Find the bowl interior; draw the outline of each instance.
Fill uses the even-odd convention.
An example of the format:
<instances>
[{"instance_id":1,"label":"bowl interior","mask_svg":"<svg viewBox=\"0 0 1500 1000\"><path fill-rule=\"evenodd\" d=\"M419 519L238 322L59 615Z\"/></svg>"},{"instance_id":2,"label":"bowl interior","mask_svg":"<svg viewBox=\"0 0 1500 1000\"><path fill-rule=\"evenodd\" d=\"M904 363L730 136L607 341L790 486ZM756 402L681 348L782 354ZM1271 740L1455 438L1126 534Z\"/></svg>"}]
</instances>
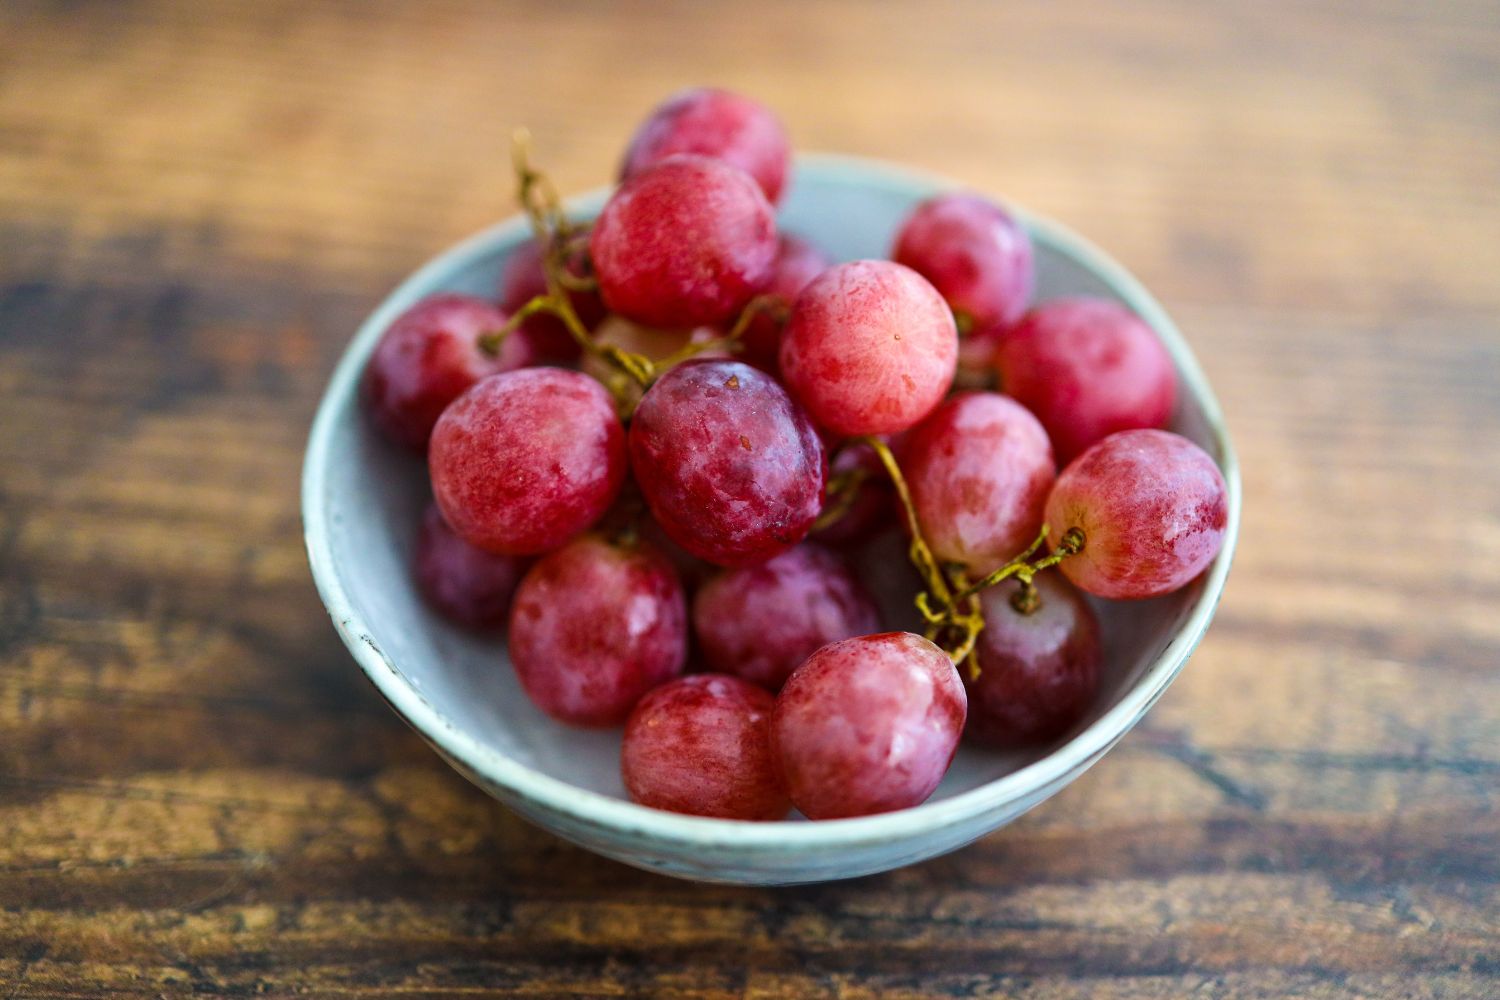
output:
<instances>
[{"instance_id":1,"label":"bowl interior","mask_svg":"<svg viewBox=\"0 0 1500 1000\"><path fill-rule=\"evenodd\" d=\"M336 374L310 446L305 510L314 573L346 640L367 646L387 674L376 677L368 656L360 657L386 696L402 709L393 687L426 706L422 719L408 719L475 772L505 784L537 774L617 800L625 799L618 768L619 732L572 729L548 719L525 697L508 663L503 637L478 636L451 626L426 609L411 580L409 557L420 515L429 495L423 462L385 445L361 418L355 388L359 370L389 320L422 296L441 290L492 296L504 258L530 234L517 220L473 238L429 264L405 283L367 320ZM832 157L802 160L780 215L783 229L805 237L839 260L885 256L897 226L916 201L945 186L940 182ZM1238 485L1220 417L1195 363L1159 308L1124 272L1065 230L1027 218L1036 242L1040 300L1067 294L1091 294L1119 300L1143 315L1162 335L1179 366L1180 399L1172 428L1197 442L1218 459L1231 483L1232 516L1237 516ZM1170 597L1130 604L1098 603L1107 641L1107 667L1097 704L1077 732L1094 725L1145 679L1186 626L1222 581L1222 568ZM1068 744L1068 739L1026 754L989 752L965 746L932 801L938 804L994 781ZM910 586L900 542L866 554L863 569L874 582L893 628L910 623ZM591 215L603 200L599 193L572 204L578 215ZM1220 560L1226 569L1233 542L1232 531Z\"/></svg>"}]
</instances>

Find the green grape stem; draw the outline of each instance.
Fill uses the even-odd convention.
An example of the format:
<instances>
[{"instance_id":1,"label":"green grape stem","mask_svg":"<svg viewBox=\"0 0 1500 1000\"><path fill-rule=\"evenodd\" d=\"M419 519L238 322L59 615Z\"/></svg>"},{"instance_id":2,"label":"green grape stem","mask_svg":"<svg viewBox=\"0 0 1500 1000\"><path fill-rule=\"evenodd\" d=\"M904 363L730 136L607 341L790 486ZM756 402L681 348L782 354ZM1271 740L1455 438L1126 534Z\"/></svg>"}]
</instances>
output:
<instances>
[{"instance_id":1,"label":"green grape stem","mask_svg":"<svg viewBox=\"0 0 1500 1000\"><path fill-rule=\"evenodd\" d=\"M915 596L914 604L926 623L926 638L943 646L957 666L967 664L971 679L978 677L978 664L972 655L984 622L977 597L982 591L1011 577L1019 577L1023 589L1012 602L1021 613L1033 613L1040 603L1032 581L1036 574L1083 550L1086 540L1082 530L1073 526L1064 533L1055 551L1032 562L1032 558L1045 543L1050 529L1045 523L1032 545L1004 565L976 581L970 582L960 566L943 569L923 536L906 481L888 444L874 436L861 439L875 451L894 487L902 507L911 536L908 556L924 582L924 589Z\"/></svg>"}]
</instances>

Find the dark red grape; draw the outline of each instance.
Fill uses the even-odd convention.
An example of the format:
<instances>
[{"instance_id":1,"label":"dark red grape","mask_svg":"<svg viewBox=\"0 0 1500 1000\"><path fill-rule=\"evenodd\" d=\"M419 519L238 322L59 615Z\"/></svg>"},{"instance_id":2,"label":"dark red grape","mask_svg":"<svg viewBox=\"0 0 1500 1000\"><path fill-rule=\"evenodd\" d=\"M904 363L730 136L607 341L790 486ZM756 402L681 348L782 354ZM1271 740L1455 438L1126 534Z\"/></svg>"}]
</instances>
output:
<instances>
[{"instance_id":1,"label":"dark red grape","mask_svg":"<svg viewBox=\"0 0 1500 1000\"><path fill-rule=\"evenodd\" d=\"M512 663L524 689L541 710L562 721L586 727L621 724L644 693L681 674L687 654L686 606L680 582L667 559L646 544L617 545L590 533L543 557L522 580L511 609L509 647Z\"/></svg>"},{"instance_id":2,"label":"dark red grape","mask_svg":"<svg viewBox=\"0 0 1500 1000\"><path fill-rule=\"evenodd\" d=\"M1111 433L1129 429L1166 427L1175 404L1176 378L1173 362L1158 338L1146 324L1123 307L1109 300L1080 297L1050 301L1035 308L1001 338L994 358L1003 390L1031 410L1048 430L1060 462L1065 463Z\"/></svg>"},{"instance_id":3,"label":"dark red grape","mask_svg":"<svg viewBox=\"0 0 1500 1000\"><path fill-rule=\"evenodd\" d=\"M968 392L952 397L912 430L904 444L902 467L923 534L932 551L942 561L959 563L982 575L1000 566L1032 544L1042 526L1045 503L1055 477L1055 465L1047 434L1035 417L1014 400L991 392Z\"/></svg>"},{"instance_id":4,"label":"dark red grape","mask_svg":"<svg viewBox=\"0 0 1500 1000\"><path fill-rule=\"evenodd\" d=\"M621 169L621 181L674 154L697 154L725 161L752 176L772 204L779 199L785 181L790 154L789 142L781 122L767 107L747 97L721 89L699 88L678 92L656 108L634 134Z\"/></svg>"},{"instance_id":5,"label":"dark red grape","mask_svg":"<svg viewBox=\"0 0 1500 1000\"><path fill-rule=\"evenodd\" d=\"M1061 575L1043 571L1033 581L1039 601L1032 613L1024 614L1011 603L1021 586L1011 579L981 592L980 599L985 626L979 636L975 652L980 670L978 679L963 678L968 695L967 735L979 742L1004 749L1047 742L1065 734L1085 716L1097 694L1102 657L1097 619L1083 598Z\"/></svg>"},{"instance_id":6,"label":"dark red grape","mask_svg":"<svg viewBox=\"0 0 1500 1000\"><path fill-rule=\"evenodd\" d=\"M1075 585L1102 598L1129 599L1154 597L1179 589L1197 576L1215 558L1223 542L1228 516L1226 485L1211 456L1186 438L1161 430L1132 430L1114 434L1085 451L1060 473L1045 508L1053 548L1070 528L1080 528L1085 538L1083 551L1060 562L1062 571Z\"/></svg>"},{"instance_id":7,"label":"dark red grape","mask_svg":"<svg viewBox=\"0 0 1500 1000\"><path fill-rule=\"evenodd\" d=\"M724 571L709 579L696 594L692 608L693 625L704 660L712 669L738 676L775 691L806 658L827 643L877 631L881 623L873 600L840 559L824 549L806 543L759 565Z\"/></svg>"},{"instance_id":8,"label":"dark red grape","mask_svg":"<svg viewBox=\"0 0 1500 1000\"><path fill-rule=\"evenodd\" d=\"M882 463L868 444L860 442L844 447L830 462L830 483L828 505L833 505L832 483L838 475L861 470L863 478L856 488L856 496L838 519L811 534L810 540L832 546L845 546L866 540L881 529L894 523L897 516L894 506L895 496L894 489Z\"/></svg>"},{"instance_id":9,"label":"dark red grape","mask_svg":"<svg viewBox=\"0 0 1500 1000\"><path fill-rule=\"evenodd\" d=\"M414 552L414 574L420 590L429 604L451 620L474 628L498 628L506 622L512 596L528 565L524 559L485 552L467 543L449 528L436 505L432 504L426 509Z\"/></svg>"},{"instance_id":10,"label":"dark red grape","mask_svg":"<svg viewBox=\"0 0 1500 1000\"><path fill-rule=\"evenodd\" d=\"M667 372L645 393L634 415L628 438L632 468L651 512L668 536L693 555L721 566L741 566L765 561L801 542L820 511L827 465L822 446L808 418L769 375L741 362L707 358L685 362Z\"/></svg>"},{"instance_id":11,"label":"dark red grape","mask_svg":"<svg viewBox=\"0 0 1500 1000\"><path fill-rule=\"evenodd\" d=\"M554 549L596 522L617 496L626 473L624 433L610 397L598 382L582 373L553 368L533 368L492 376L475 385L445 410L432 433L428 464L435 497L448 524L469 543L498 554L531 555Z\"/></svg>"},{"instance_id":12,"label":"dark red grape","mask_svg":"<svg viewBox=\"0 0 1500 1000\"><path fill-rule=\"evenodd\" d=\"M506 260L501 272L499 290L501 308L509 314L519 310L534 298L548 292L540 251L536 241L528 241L515 249ZM570 363L579 359L580 347L561 320L547 313L537 313L526 319L516 333L531 347L538 362ZM605 317L606 310L597 292L568 291L568 299L583 325L591 330ZM568 270L581 278L585 273L581 251L570 260Z\"/></svg>"},{"instance_id":13,"label":"dark red grape","mask_svg":"<svg viewBox=\"0 0 1500 1000\"><path fill-rule=\"evenodd\" d=\"M774 213L767 199L748 174L719 160L687 155L670 157L626 179L609 200L591 230L590 249L603 300L610 309L648 326L676 328L723 324L731 320L771 280L777 249Z\"/></svg>"},{"instance_id":14,"label":"dark red grape","mask_svg":"<svg viewBox=\"0 0 1500 1000\"><path fill-rule=\"evenodd\" d=\"M417 450L426 449L433 427L443 410L463 392L485 376L530 364L534 357L526 341L507 335L497 358L491 358L478 348L479 336L501 329L508 317L492 304L471 296L447 293L424 298L398 317L383 334L366 367L362 387L363 404L378 428L392 441Z\"/></svg>"},{"instance_id":15,"label":"dark red grape","mask_svg":"<svg viewBox=\"0 0 1500 1000\"><path fill-rule=\"evenodd\" d=\"M935 407L954 381L958 338L952 313L937 291L921 276L905 266L887 261L856 261L830 267L808 285L798 297L782 340L780 366L787 386L821 426L842 435L892 434L915 424Z\"/></svg>"},{"instance_id":16,"label":"dark red grape","mask_svg":"<svg viewBox=\"0 0 1500 1000\"><path fill-rule=\"evenodd\" d=\"M966 716L966 698L960 678L947 654L929 641L911 633L891 632L843 640L821 648L793 673L778 697L772 721L772 745L781 765L793 804L812 820L875 814L915 806L926 800L939 784L955 753Z\"/></svg>"},{"instance_id":17,"label":"dark red grape","mask_svg":"<svg viewBox=\"0 0 1500 1000\"><path fill-rule=\"evenodd\" d=\"M804 287L830 266L830 261L821 251L798 237L782 234L772 278L764 293L777 298L785 309L789 310ZM738 358L773 375L779 374L779 354L783 323L767 312L762 312L752 320L741 341L742 349Z\"/></svg>"},{"instance_id":18,"label":"dark red grape","mask_svg":"<svg viewBox=\"0 0 1500 1000\"><path fill-rule=\"evenodd\" d=\"M698 674L667 683L645 695L628 718L622 745L621 766L623 781L631 798L642 805L685 814L744 820L775 820L784 817L791 808L782 777L770 750L769 726L775 700L769 692L736 677L716 674Z\"/></svg>"},{"instance_id":19,"label":"dark red grape","mask_svg":"<svg viewBox=\"0 0 1500 1000\"><path fill-rule=\"evenodd\" d=\"M967 314L975 330L1009 326L1018 320L1028 307L1036 282L1032 246L1025 229L1003 208L976 194L949 193L924 201L907 217L896 239L891 258L916 270L929 280L955 311Z\"/></svg>"}]
</instances>

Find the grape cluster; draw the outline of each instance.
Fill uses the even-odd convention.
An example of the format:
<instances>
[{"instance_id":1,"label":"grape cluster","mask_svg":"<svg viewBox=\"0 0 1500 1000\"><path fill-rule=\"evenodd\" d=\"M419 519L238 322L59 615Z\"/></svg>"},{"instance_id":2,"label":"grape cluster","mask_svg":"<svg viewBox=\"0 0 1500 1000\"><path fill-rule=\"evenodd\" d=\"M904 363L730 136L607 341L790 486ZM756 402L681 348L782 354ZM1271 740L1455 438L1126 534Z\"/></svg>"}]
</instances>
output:
<instances>
[{"instance_id":1,"label":"grape cluster","mask_svg":"<svg viewBox=\"0 0 1500 1000\"><path fill-rule=\"evenodd\" d=\"M1142 321L1114 302L1080 297L1033 304L1035 266L1028 232L1006 209L974 193L941 194L916 207L893 239L891 259L832 262L802 237L778 231L775 209L788 177L789 143L779 120L758 102L720 89L693 89L667 100L639 127L624 158L619 185L594 221L571 220L518 139L519 195L536 237L506 260L494 301L444 293L417 303L386 330L367 365L361 397L375 427L395 445L425 452L434 499L421 524L413 559L416 584L436 611L470 628L503 630L521 687L542 711L570 726L622 726L623 785L635 802L669 811L744 820L854 817L920 805L943 779L961 740L1009 748L1058 740L1078 724L1095 700L1104 657L1099 623L1083 593L1114 600L1148 599L1187 585L1216 557L1227 525L1226 485L1211 457L1166 428L1175 407L1176 371L1160 342ZM925 634L884 631L877 606L844 557L886 531L904 532L922 587L913 597Z\"/></svg>"}]
</instances>

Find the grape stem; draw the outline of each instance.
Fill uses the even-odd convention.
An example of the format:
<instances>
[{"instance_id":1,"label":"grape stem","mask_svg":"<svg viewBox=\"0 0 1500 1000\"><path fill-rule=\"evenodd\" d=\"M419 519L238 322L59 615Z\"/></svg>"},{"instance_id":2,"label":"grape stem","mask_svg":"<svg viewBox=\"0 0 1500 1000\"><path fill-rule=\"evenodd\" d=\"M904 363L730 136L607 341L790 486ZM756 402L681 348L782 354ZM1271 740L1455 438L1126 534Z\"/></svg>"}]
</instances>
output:
<instances>
[{"instance_id":1,"label":"grape stem","mask_svg":"<svg viewBox=\"0 0 1500 1000\"><path fill-rule=\"evenodd\" d=\"M926 638L943 646L957 666L967 663L971 679L977 678L979 669L972 655L984 622L977 597L982 591L1014 576L1020 580L1021 589L1011 602L1023 614L1033 613L1041 602L1033 584L1034 575L1083 550L1086 539L1082 530L1073 526L1064 533L1055 551L1033 562L1032 558L1045 543L1050 529L1045 523L1031 546L1004 565L976 581L970 582L961 566L945 568L939 564L923 536L905 479L887 443L873 436L861 439L875 451L894 487L901 504L911 536L908 556L924 582L925 589L917 594L914 603L927 624Z\"/></svg>"}]
</instances>

